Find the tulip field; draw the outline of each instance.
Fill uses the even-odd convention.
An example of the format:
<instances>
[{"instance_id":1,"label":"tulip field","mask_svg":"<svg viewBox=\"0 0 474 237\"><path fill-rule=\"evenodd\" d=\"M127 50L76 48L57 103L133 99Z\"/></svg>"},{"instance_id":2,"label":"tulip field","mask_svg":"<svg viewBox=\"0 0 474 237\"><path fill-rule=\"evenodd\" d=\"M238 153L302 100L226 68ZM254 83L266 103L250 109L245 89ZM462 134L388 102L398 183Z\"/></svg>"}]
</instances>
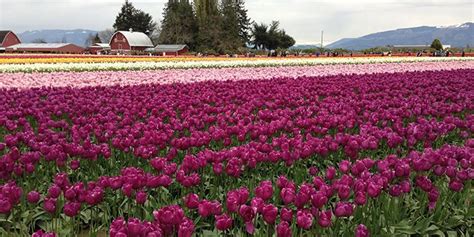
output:
<instances>
[{"instance_id":1,"label":"tulip field","mask_svg":"<svg viewBox=\"0 0 474 237\"><path fill-rule=\"evenodd\" d=\"M0 236L32 236L37 237L70 236L151 237L232 236L283 237L298 236L432 236L474 236L473 180L474 176L474 58L384 57L375 58L193 59L99 58L77 58L56 56L41 58L16 57L0 59Z\"/></svg>"}]
</instances>

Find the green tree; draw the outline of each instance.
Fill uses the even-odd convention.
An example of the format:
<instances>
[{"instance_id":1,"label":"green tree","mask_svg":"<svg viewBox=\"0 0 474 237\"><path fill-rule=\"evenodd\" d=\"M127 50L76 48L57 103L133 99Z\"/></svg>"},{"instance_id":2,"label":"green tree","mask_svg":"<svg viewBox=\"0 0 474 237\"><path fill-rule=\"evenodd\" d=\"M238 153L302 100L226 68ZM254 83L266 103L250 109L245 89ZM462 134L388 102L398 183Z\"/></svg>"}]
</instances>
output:
<instances>
[{"instance_id":1,"label":"green tree","mask_svg":"<svg viewBox=\"0 0 474 237\"><path fill-rule=\"evenodd\" d=\"M267 49L268 43L268 32L267 34L268 29L268 25L267 25L263 23L257 24L259 23L254 23L252 26L251 30L251 34L252 38L251 43L252 44L254 49Z\"/></svg>"},{"instance_id":2,"label":"green tree","mask_svg":"<svg viewBox=\"0 0 474 237\"><path fill-rule=\"evenodd\" d=\"M135 31L147 33L151 33L155 28L156 24L153 20L151 15L140 10L135 8L132 3L127 0L125 2L122 6L120 13L117 16L115 22L113 26L117 31L129 31L127 30L132 29Z\"/></svg>"},{"instance_id":3,"label":"green tree","mask_svg":"<svg viewBox=\"0 0 474 237\"><path fill-rule=\"evenodd\" d=\"M283 30L281 30L278 34L279 43L278 46L279 48L283 48L285 49L289 48L295 44L297 42L291 36L287 35L285 31Z\"/></svg>"},{"instance_id":4,"label":"green tree","mask_svg":"<svg viewBox=\"0 0 474 237\"><path fill-rule=\"evenodd\" d=\"M252 43L255 49L266 49L270 50L280 48L289 48L295 44L295 40L291 36L287 35L285 31L279 28L279 21L273 21L269 26L263 23L259 24L258 23L254 23L251 30L252 38L251 44Z\"/></svg>"},{"instance_id":5,"label":"green tree","mask_svg":"<svg viewBox=\"0 0 474 237\"><path fill-rule=\"evenodd\" d=\"M237 49L245 44L245 41L241 38L240 33L240 27L239 18L237 10L237 5L235 0L222 0L221 7L222 18L221 27L222 28L221 32L220 37L222 41L220 47L226 51L230 51L234 52L238 50Z\"/></svg>"},{"instance_id":6,"label":"green tree","mask_svg":"<svg viewBox=\"0 0 474 237\"><path fill-rule=\"evenodd\" d=\"M162 26L161 33L158 41L163 44L187 44L191 49L195 49L195 42L197 30L196 18L194 14L193 7L189 1L190 0L169 0L165 7L163 15Z\"/></svg>"},{"instance_id":7,"label":"green tree","mask_svg":"<svg viewBox=\"0 0 474 237\"><path fill-rule=\"evenodd\" d=\"M267 34L267 48L271 50L274 49L276 49L280 47L280 39L281 33L279 29L279 22L277 21L272 21L272 22L269 27Z\"/></svg>"},{"instance_id":8,"label":"green tree","mask_svg":"<svg viewBox=\"0 0 474 237\"><path fill-rule=\"evenodd\" d=\"M206 51L210 52L215 51L213 52L223 53L223 50L221 46L221 26L222 18L219 12L217 0L194 0L195 5L198 28L197 41L197 50L206 52Z\"/></svg>"},{"instance_id":9,"label":"green tree","mask_svg":"<svg viewBox=\"0 0 474 237\"><path fill-rule=\"evenodd\" d=\"M85 43L86 46L90 46L96 43L100 43L102 42L99 36L99 33L95 33L97 34L90 34L86 40Z\"/></svg>"},{"instance_id":10,"label":"green tree","mask_svg":"<svg viewBox=\"0 0 474 237\"><path fill-rule=\"evenodd\" d=\"M235 0L237 16L238 17L239 35L244 44L245 47L248 42L249 44L250 38L249 32L251 25L251 19L248 17L247 10L245 7L245 1L243 0Z\"/></svg>"},{"instance_id":11,"label":"green tree","mask_svg":"<svg viewBox=\"0 0 474 237\"><path fill-rule=\"evenodd\" d=\"M432 42L430 47L436 50L442 50L443 48L443 46L440 40L438 39L434 39L433 42Z\"/></svg>"},{"instance_id":12,"label":"green tree","mask_svg":"<svg viewBox=\"0 0 474 237\"><path fill-rule=\"evenodd\" d=\"M96 33L93 40L93 43L102 43L98 33Z\"/></svg>"}]
</instances>

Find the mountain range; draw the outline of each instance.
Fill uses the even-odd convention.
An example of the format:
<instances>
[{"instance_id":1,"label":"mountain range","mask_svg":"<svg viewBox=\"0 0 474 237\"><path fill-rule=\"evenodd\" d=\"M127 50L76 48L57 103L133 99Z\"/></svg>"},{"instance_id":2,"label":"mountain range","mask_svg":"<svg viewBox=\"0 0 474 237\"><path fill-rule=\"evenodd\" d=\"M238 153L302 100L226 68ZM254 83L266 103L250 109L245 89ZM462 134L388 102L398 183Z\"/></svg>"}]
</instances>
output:
<instances>
[{"instance_id":1,"label":"mountain range","mask_svg":"<svg viewBox=\"0 0 474 237\"><path fill-rule=\"evenodd\" d=\"M375 33L356 38L343 38L324 47L332 49L337 48L343 48L353 50L358 50L375 47L381 47L389 45L423 45L430 44L436 38L440 39L443 44L455 47L465 47L468 45L474 47L474 23L470 22L463 24L445 27L425 26L398 29ZM86 42L91 35L95 35L98 31L83 29L76 29L74 30L37 30L20 33L18 35L22 42L29 43L41 40L51 43L65 42L72 43L82 46L86 46ZM298 49L303 49L320 47L317 45L297 45L291 48Z\"/></svg>"},{"instance_id":2,"label":"mountain range","mask_svg":"<svg viewBox=\"0 0 474 237\"><path fill-rule=\"evenodd\" d=\"M50 43L72 43L81 46L86 46L86 42L91 35L96 35L97 31L82 29L77 29L73 30L41 30L27 31L18 34L19 39L20 37L21 42L28 43L43 41Z\"/></svg>"},{"instance_id":3,"label":"mountain range","mask_svg":"<svg viewBox=\"0 0 474 237\"><path fill-rule=\"evenodd\" d=\"M451 45L451 47L459 47L474 46L474 23L469 22L463 24L444 27L428 26L424 26L409 28L405 28L369 34L358 38L344 38L328 45L326 47L331 49L338 48L342 48L354 50L358 50L375 47L381 47L389 45L423 45L430 44L437 37L445 45Z\"/></svg>"}]
</instances>

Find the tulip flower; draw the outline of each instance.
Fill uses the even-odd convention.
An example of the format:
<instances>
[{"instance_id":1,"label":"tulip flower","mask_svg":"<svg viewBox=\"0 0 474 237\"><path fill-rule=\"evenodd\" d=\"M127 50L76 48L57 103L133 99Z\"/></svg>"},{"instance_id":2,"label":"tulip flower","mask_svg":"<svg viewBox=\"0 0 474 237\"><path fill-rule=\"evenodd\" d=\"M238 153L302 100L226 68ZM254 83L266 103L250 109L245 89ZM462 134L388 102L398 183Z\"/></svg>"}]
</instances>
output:
<instances>
[{"instance_id":1,"label":"tulip flower","mask_svg":"<svg viewBox=\"0 0 474 237\"><path fill-rule=\"evenodd\" d=\"M39 202L41 196L40 195L37 191L30 191L27 195L27 201L32 204L34 204L38 203L38 200Z\"/></svg>"},{"instance_id":2,"label":"tulip flower","mask_svg":"<svg viewBox=\"0 0 474 237\"><path fill-rule=\"evenodd\" d=\"M365 225L361 224L359 224L356 229L355 233L355 237L369 237L370 235L370 233L368 229Z\"/></svg>"},{"instance_id":3,"label":"tulip flower","mask_svg":"<svg viewBox=\"0 0 474 237\"><path fill-rule=\"evenodd\" d=\"M265 205L262 210L262 213L264 221L269 224L274 224L276 219L278 215L278 208L271 204L267 204L269 205Z\"/></svg>"},{"instance_id":4,"label":"tulip flower","mask_svg":"<svg viewBox=\"0 0 474 237\"><path fill-rule=\"evenodd\" d=\"M223 231L228 229L232 227L233 223L233 222L232 218L228 215L227 214L223 214L221 215L216 215L215 217L216 221L216 225L215 223L217 229Z\"/></svg>"},{"instance_id":5,"label":"tulip flower","mask_svg":"<svg viewBox=\"0 0 474 237\"><path fill-rule=\"evenodd\" d=\"M283 188L280 193L280 196L283 201L286 205L293 202L294 201L296 197L295 190L290 188Z\"/></svg>"},{"instance_id":6,"label":"tulip flower","mask_svg":"<svg viewBox=\"0 0 474 237\"><path fill-rule=\"evenodd\" d=\"M329 210L325 211L321 211L319 214L318 223L321 227L326 228L330 226L331 224L332 212Z\"/></svg>"},{"instance_id":7,"label":"tulip flower","mask_svg":"<svg viewBox=\"0 0 474 237\"><path fill-rule=\"evenodd\" d=\"M277 237L291 237L292 235L291 227L290 226L288 222L284 221L283 221L278 224L276 230L277 228Z\"/></svg>"},{"instance_id":8,"label":"tulip flower","mask_svg":"<svg viewBox=\"0 0 474 237\"><path fill-rule=\"evenodd\" d=\"M298 227L305 229L310 229L312 225L313 221L313 217L311 213L309 211L305 210L300 210L297 212L296 219L296 220Z\"/></svg>"}]
</instances>

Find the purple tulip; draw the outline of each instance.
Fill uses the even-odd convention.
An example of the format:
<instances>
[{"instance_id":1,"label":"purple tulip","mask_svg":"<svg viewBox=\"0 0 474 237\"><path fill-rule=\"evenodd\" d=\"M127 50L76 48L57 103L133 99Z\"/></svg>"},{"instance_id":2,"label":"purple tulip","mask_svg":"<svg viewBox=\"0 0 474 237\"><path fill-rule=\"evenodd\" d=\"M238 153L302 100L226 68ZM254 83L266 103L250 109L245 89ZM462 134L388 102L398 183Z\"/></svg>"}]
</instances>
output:
<instances>
[{"instance_id":1,"label":"purple tulip","mask_svg":"<svg viewBox=\"0 0 474 237\"><path fill-rule=\"evenodd\" d=\"M81 207L81 204L76 202L69 202L64 205L64 209L63 210L65 215L70 217L74 217L74 216L78 215Z\"/></svg>"},{"instance_id":2,"label":"purple tulip","mask_svg":"<svg viewBox=\"0 0 474 237\"><path fill-rule=\"evenodd\" d=\"M368 229L365 225L361 224L359 224L356 229L355 233L355 237L370 237L370 233Z\"/></svg>"},{"instance_id":3,"label":"purple tulip","mask_svg":"<svg viewBox=\"0 0 474 237\"><path fill-rule=\"evenodd\" d=\"M293 219L293 211L291 209L287 208L282 208L280 214L280 218L284 221L291 223Z\"/></svg>"},{"instance_id":4,"label":"purple tulip","mask_svg":"<svg viewBox=\"0 0 474 237\"><path fill-rule=\"evenodd\" d=\"M263 207L262 213L264 221L269 224L274 224L276 219L278 215L278 208L271 204L268 204Z\"/></svg>"},{"instance_id":5,"label":"purple tulip","mask_svg":"<svg viewBox=\"0 0 474 237\"><path fill-rule=\"evenodd\" d=\"M292 233L291 228L288 222L284 221L283 221L278 224L276 230L277 228L277 237L292 237Z\"/></svg>"},{"instance_id":6,"label":"purple tulip","mask_svg":"<svg viewBox=\"0 0 474 237\"><path fill-rule=\"evenodd\" d=\"M283 202L287 205L291 203L295 200L296 197L295 190L291 188L283 188L280 193L280 196Z\"/></svg>"},{"instance_id":7,"label":"purple tulip","mask_svg":"<svg viewBox=\"0 0 474 237\"><path fill-rule=\"evenodd\" d=\"M309 211L305 210L300 210L297 212L296 219L296 220L298 227L305 229L307 229L306 230L311 228L313 221L313 217L311 213Z\"/></svg>"},{"instance_id":8,"label":"purple tulip","mask_svg":"<svg viewBox=\"0 0 474 237\"><path fill-rule=\"evenodd\" d=\"M136 197L136 202L139 204L143 205L147 200L147 193L142 191L138 191L140 192L137 192Z\"/></svg>"},{"instance_id":9,"label":"purple tulip","mask_svg":"<svg viewBox=\"0 0 474 237\"><path fill-rule=\"evenodd\" d=\"M232 219L229 215L225 214L221 214L223 215L216 215L215 217L216 221L216 225L215 223L217 229L223 231L231 228L233 224L233 220Z\"/></svg>"},{"instance_id":10,"label":"purple tulip","mask_svg":"<svg viewBox=\"0 0 474 237\"><path fill-rule=\"evenodd\" d=\"M27 201L32 204L37 204L40 199L41 195L36 191L30 191L27 195Z\"/></svg>"},{"instance_id":11,"label":"purple tulip","mask_svg":"<svg viewBox=\"0 0 474 237\"><path fill-rule=\"evenodd\" d=\"M320 211L319 214L318 223L321 227L326 228L330 226L331 224L332 212L329 210L325 211Z\"/></svg>"}]
</instances>

